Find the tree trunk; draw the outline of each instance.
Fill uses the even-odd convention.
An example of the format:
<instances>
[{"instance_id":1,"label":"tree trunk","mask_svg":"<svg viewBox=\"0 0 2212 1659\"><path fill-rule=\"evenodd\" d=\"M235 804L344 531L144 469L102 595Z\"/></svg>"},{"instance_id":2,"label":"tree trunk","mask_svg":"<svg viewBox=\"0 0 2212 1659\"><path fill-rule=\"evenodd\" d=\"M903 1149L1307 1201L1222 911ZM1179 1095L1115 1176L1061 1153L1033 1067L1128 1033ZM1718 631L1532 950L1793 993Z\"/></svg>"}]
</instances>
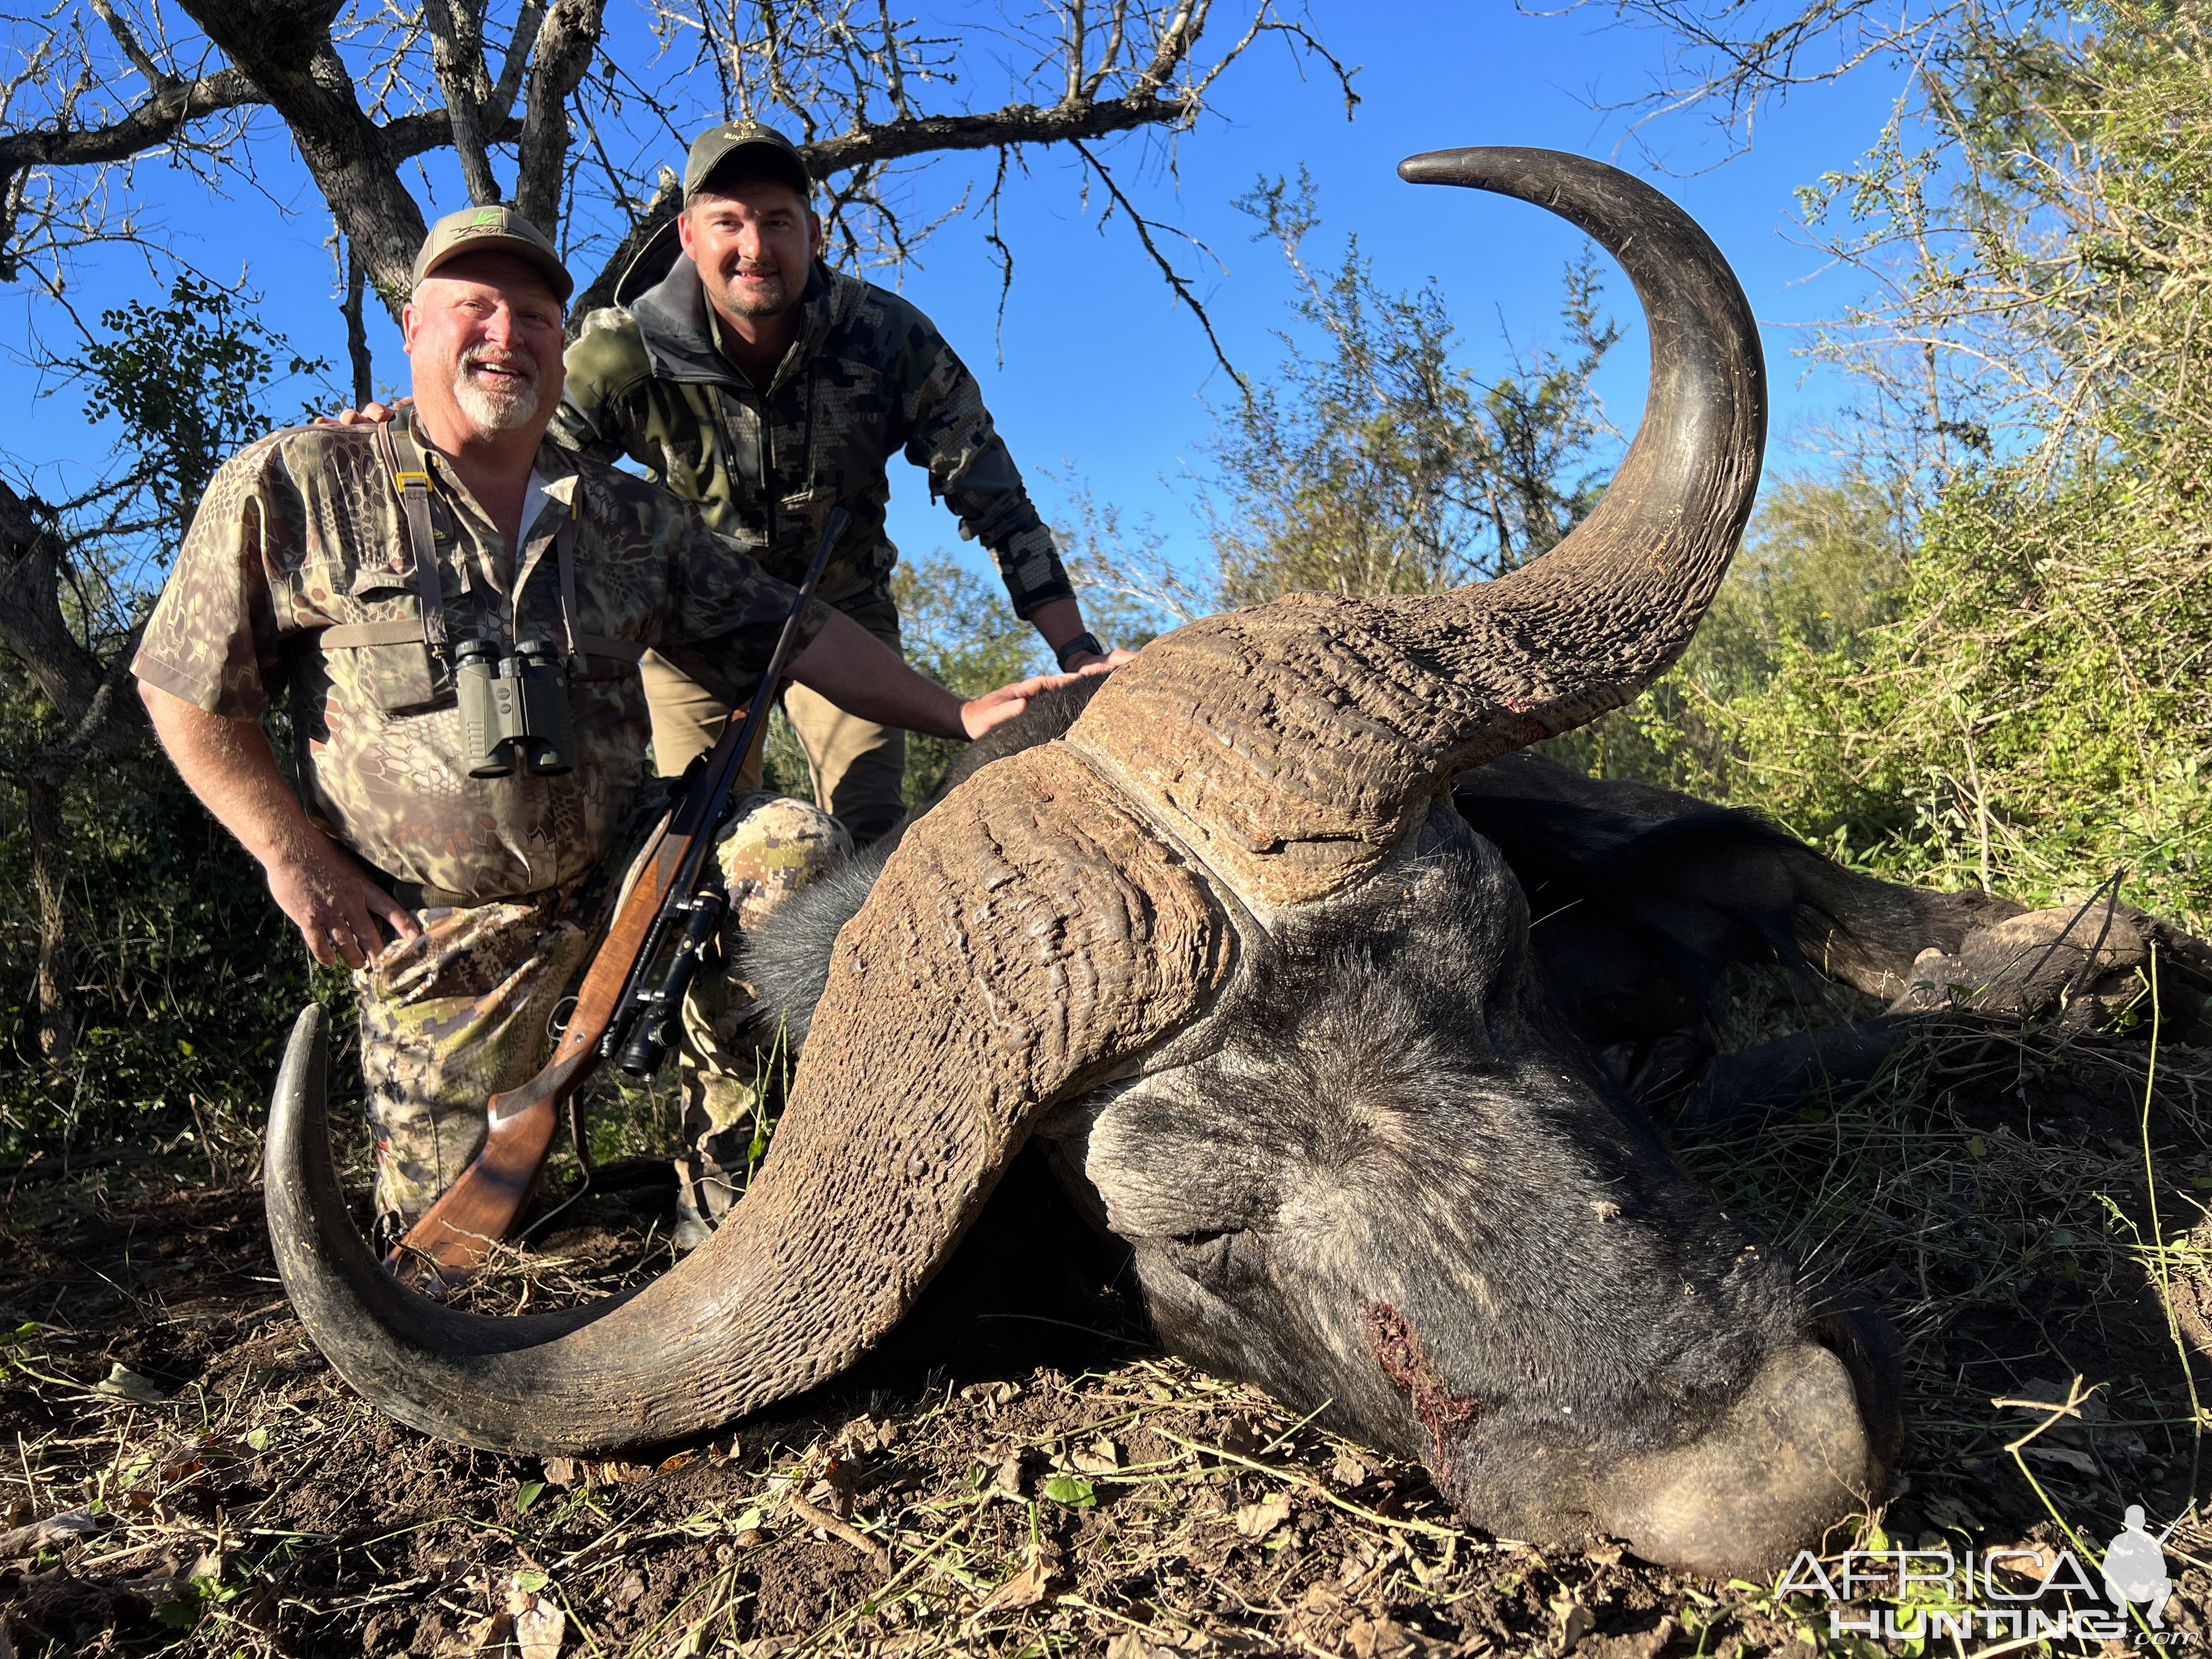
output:
<instances>
[{"instance_id":1,"label":"tree trunk","mask_svg":"<svg viewBox=\"0 0 2212 1659\"><path fill-rule=\"evenodd\" d=\"M256 87L285 122L295 146L341 228L364 256L368 281L396 318L410 285L412 262L427 231L421 209L404 185L381 131L362 106L351 75L332 44L330 25L338 9L337 0L185 0L185 10L234 64L252 75ZM441 112L441 138L450 143L451 120Z\"/></svg>"},{"instance_id":2,"label":"tree trunk","mask_svg":"<svg viewBox=\"0 0 2212 1659\"><path fill-rule=\"evenodd\" d=\"M515 210L550 236L557 235L569 137L567 103L588 69L600 38L604 0L553 0L543 22L528 79L514 197Z\"/></svg>"},{"instance_id":3,"label":"tree trunk","mask_svg":"<svg viewBox=\"0 0 2212 1659\"><path fill-rule=\"evenodd\" d=\"M35 990L40 1049L50 1062L58 1064L69 1059L75 1042L72 1003L74 913L67 892L68 856L59 786L46 779L34 776L24 779L27 827L32 858L33 880L40 912L40 939Z\"/></svg>"}]
</instances>

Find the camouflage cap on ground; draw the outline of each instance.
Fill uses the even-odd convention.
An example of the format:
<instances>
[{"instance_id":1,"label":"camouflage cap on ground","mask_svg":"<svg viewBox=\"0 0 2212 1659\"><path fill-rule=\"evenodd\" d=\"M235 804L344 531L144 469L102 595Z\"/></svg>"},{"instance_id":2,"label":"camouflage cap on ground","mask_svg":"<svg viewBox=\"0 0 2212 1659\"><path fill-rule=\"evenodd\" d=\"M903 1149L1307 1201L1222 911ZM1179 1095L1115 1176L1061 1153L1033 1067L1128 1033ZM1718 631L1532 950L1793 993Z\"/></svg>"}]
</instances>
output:
<instances>
[{"instance_id":1,"label":"camouflage cap on ground","mask_svg":"<svg viewBox=\"0 0 2212 1659\"><path fill-rule=\"evenodd\" d=\"M443 216L432 226L415 261L411 280L417 284L448 261L466 254L489 252L509 252L532 264L544 276L557 299L565 304L574 289L574 281L549 239L534 225L509 206L494 205L466 209Z\"/></svg>"},{"instance_id":2,"label":"camouflage cap on ground","mask_svg":"<svg viewBox=\"0 0 2212 1659\"><path fill-rule=\"evenodd\" d=\"M684 198L687 204L716 171L742 152L746 164L760 176L787 184L805 198L811 198L811 182L801 154L787 137L773 129L757 122L739 121L718 125L702 134L690 147L684 179Z\"/></svg>"}]
</instances>

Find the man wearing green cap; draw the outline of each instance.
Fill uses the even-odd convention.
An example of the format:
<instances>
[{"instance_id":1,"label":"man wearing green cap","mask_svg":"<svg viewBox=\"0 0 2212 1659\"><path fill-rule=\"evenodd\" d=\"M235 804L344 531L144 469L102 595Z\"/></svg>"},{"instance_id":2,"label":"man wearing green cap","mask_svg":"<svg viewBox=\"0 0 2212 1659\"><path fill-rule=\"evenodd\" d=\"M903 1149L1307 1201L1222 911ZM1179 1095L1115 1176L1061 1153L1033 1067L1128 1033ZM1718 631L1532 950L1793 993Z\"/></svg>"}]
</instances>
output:
<instances>
[{"instance_id":1,"label":"man wearing green cap","mask_svg":"<svg viewBox=\"0 0 2212 1659\"><path fill-rule=\"evenodd\" d=\"M710 129L690 149L680 218L643 252L616 289L617 307L588 314L568 352L567 390L552 431L563 442L604 460L627 455L703 510L708 523L748 548L769 573L795 580L830 513L842 505L852 520L823 576L822 596L894 651L900 628L888 580L897 554L885 533L889 458L902 449L959 518L962 535L982 542L996 559L1017 613L1035 624L1064 670L1115 660L1088 631L1053 542L984 406L976 381L921 311L893 293L828 268L805 161L786 137L764 125L744 121ZM834 708L802 686L788 694L785 708L814 770L817 799L864 842L888 830L902 811L903 733ZM647 660L656 757L663 772L678 771L717 734L729 706L673 665Z\"/></svg>"},{"instance_id":2,"label":"man wearing green cap","mask_svg":"<svg viewBox=\"0 0 2212 1659\"><path fill-rule=\"evenodd\" d=\"M316 424L259 439L223 465L202 501L132 665L156 732L189 786L264 867L272 894L319 962L355 969L370 1112L378 1127L378 1209L394 1228L412 1220L463 1169L483 1135L486 1099L534 1073L547 1050L547 1018L600 926L633 838L665 793L643 775L648 711L636 664L650 650L728 702L750 695L797 596L689 501L545 437L562 391L568 273L544 234L510 210L487 206L441 218L422 245L402 325L412 367L413 408L391 424ZM884 725L972 738L1020 710L1036 680L966 702L924 679L853 621L814 600L806 607L791 677L836 708ZM816 808L753 798L721 852L738 917L787 881L805 845L832 852L842 836ZM471 663L529 682L549 720L526 765L463 715ZM286 781L259 721L279 690L289 692L299 793ZM693 1031L709 1048L733 1031Z\"/></svg>"}]
</instances>

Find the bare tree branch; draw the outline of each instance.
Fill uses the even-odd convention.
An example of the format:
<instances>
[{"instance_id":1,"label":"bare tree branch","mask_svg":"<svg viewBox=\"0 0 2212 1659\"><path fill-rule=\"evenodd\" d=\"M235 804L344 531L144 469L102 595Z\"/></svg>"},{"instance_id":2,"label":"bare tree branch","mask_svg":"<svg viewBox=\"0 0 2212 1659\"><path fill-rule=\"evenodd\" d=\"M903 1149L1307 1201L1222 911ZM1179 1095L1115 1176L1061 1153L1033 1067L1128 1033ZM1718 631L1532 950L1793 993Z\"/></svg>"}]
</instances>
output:
<instances>
[{"instance_id":1,"label":"bare tree branch","mask_svg":"<svg viewBox=\"0 0 2212 1659\"><path fill-rule=\"evenodd\" d=\"M1178 272L1154 240L1152 233L1158 226L1143 216L1124 193L1109 169L1081 141L1071 141L1072 146L1096 173L1115 204L1128 217L1142 246L1179 300L1192 311L1205 332L1217 361L1242 392L1249 392L1249 385L1227 356L1209 317L1187 278Z\"/></svg>"},{"instance_id":2,"label":"bare tree branch","mask_svg":"<svg viewBox=\"0 0 2212 1659\"><path fill-rule=\"evenodd\" d=\"M501 73L486 106L502 122L511 116L516 98L520 95L544 18L544 0L523 0Z\"/></svg>"},{"instance_id":3,"label":"bare tree branch","mask_svg":"<svg viewBox=\"0 0 2212 1659\"><path fill-rule=\"evenodd\" d=\"M93 128L75 127L65 116L42 125L0 134L0 182L5 183L6 216L0 230L0 281L17 278L14 228L25 209L28 174L33 169L85 167L124 161L167 143L190 122L219 112L258 105L266 101L250 76L236 69L225 69L187 82L167 82L116 121Z\"/></svg>"},{"instance_id":4,"label":"bare tree branch","mask_svg":"<svg viewBox=\"0 0 2212 1659\"><path fill-rule=\"evenodd\" d=\"M1980 0L1783 0L1779 6L1758 0L1569 0L1563 11L1594 7L1612 13L1618 25L1656 30L1665 38L1667 73L1650 91L1606 110L1634 112L1637 130L1666 115L1701 108L1741 148L1747 145L1759 113L1769 101L1782 102L1790 93L1835 80L1870 62L1887 58L1906 63L1977 9ZM2029 0L2030 9L2040 9L2044 0Z\"/></svg>"},{"instance_id":5,"label":"bare tree branch","mask_svg":"<svg viewBox=\"0 0 2212 1659\"><path fill-rule=\"evenodd\" d=\"M1066 143L1106 136L1146 125L1173 125L1185 120L1192 106L1176 99L1131 100L1037 109L1025 105L981 114L920 118L885 123L871 130L800 147L811 175L817 179L927 154ZM616 281L652 236L673 219L680 206L680 191L662 187L648 203L631 234L623 238L575 304L580 313L587 302L611 297Z\"/></svg>"},{"instance_id":6,"label":"bare tree branch","mask_svg":"<svg viewBox=\"0 0 2212 1659\"><path fill-rule=\"evenodd\" d=\"M366 272L357 250L348 241L345 251L346 296L340 307L345 323L354 408L362 407L374 398L373 359L367 332L363 307Z\"/></svg>"},{"instance_id":7,"label":"bare tree branch","mask_svg":"<svg viewBox=\"0 0 2212 1659\"><path fill-rule=\"evenodd\" d=\"M680 179L672 170L665 170L654 192L635 216L630 231L619 241L598 275L574 296L568 314L578 321L589 312L612 304L615 284L659 230L672 222L680 203Z\"/></svg>"},{"instance_id":8,"label":"bare tree branch","mask_svg":"<svg viewBox=\"0 0 2212 1659\"><path fill-rule=\"evenodd\" d=\"M998 22L932 36L882 0L647 0L662 52L649 71L602 44L603 0L423 0L419 12L386 0L178 0L201 37L149 26L131 9L147 0L94 0L106 37L55 19L15 47L0 88L0 281L35 255L51 294L80 248L139 238L128 162L164 149L216 185L227 171L252 179L264 142L247 123L257 109L272 110L326 202L346 245L348 307L356 275L396 312L427 214L399 169L450 148L472 201L497 198L499 149L514 147L514 202L589 270L579 309L607 298L616 277L675 211L675 194L657 179L673 145L705 122L734 114L765 118L797 130L812 175L826 182L839 247L858 264L901 262L950 214L916 210L899 185L902 164L950 151L996 151L1002 159L1034 146L1096 142L1136 131L1189 131L1221 73L1269 33L1325 63L1352 102L1349 72L1319 46L1294 0L1243 0L1232 42L1202 62L1196 54L1221 0L1004 1ZM977 27L1012 45L995 107L960 107ZM1109 180L1109 213L1121 209L1164 272L1156 233L1117 179ZM504 35L504 54L493 80L487 46Z\"/></svg>"},{"instance_id":9,"label":"bare tree branch","mask_svg":"<svg viewBox=\"0 0 2212 1659\"><path fill-rule=\"evenodd\" d=\"M103 665L70 630L58 602L66 551L49 510L35 497L20 494L0 479L0 645L21 659L45 696L64 720L73 723L89 706L103 678Z\"/></svg>"},{"instance_id":10,"label":"bare tree branch","mask_svg":"<svg viewBox=\"0 0 2212 1659\"><path fill-rule=\"evenodd\" d=\"M339 0L183 0L185 9L233 63L250 75L271 106L283 117L309 172L349 238L364 252L369 280L390 304L406 289L413 258L426 230L423 214L400 179L380 131L370 119L356 94L354 77L335 48L330 31Z\"/></svg>"},{"instance_id":11,"label":"bare tree branch","mask_svg":"<svg viewBox=\"0 0 2212 1659\"><path fill-rule=\"evenodd\" d=\"M94 10L101 19L128 59L151 88L161 89L171 85L175 78L161 69L147 55L129 24L115 9L110 0L91 0Z\"/></svg>"},{"instance_id":12,"label":"bare tree branch","mask_svg":"<svg viewBox=\"0 0 2212 1659\"><path fill-rule=\"evenodd\" d=\"M473 0L425 0L425 16L434 43L433 61L437 80L446 96L452 142L473 204L481 206L496 203L501 198L485 149L478 107L480 97L489 89L483 63L481 15Z\"/></svg>"}]
</instances>

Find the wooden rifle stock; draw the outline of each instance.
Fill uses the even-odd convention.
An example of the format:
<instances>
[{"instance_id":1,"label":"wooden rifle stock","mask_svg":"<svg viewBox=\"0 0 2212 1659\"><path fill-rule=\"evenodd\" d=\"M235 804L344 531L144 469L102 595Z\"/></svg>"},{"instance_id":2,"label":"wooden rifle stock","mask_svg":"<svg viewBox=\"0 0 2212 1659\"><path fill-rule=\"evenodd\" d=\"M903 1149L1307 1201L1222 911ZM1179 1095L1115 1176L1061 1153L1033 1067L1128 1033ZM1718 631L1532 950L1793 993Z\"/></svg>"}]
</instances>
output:
<instances>
[{"instance_id":1,"label":"wooden rifle stock","mask_svg":"<svg viewBox=\"0 0 2212 1659\"><path fill-rule=\"evenodd\" d=\"M603 1042L683 861L670 824L663 823L647 870L625 897L578 991L575 1004L548 1063L526 1084L490 1097L485 1145L464 1173L418 1220L387 1259L387 1267L404 1273L410 1261L443 1285L456 1285L479 1267L493 1246L507 1234L530 1194L556 1136L562 1107L599 1067Z\"/></svg>"},{"instance_id":2,"label":"wooden rifle stock","mask_svg":"<svg viewBox=\"0 0 2212 1659\"><path fill-rule=\"evenodd\" d=\"M730 721L650 843L642 871L624 897L576 993L575 1003L548 1063L526 1084L490 1097L486 1141L475 1159L389 1253L385 1265L398 1275L418 1269L427 1286L449 1287L468 1278L509 1230L529 1197L556 1133L562 1109L592 1073L638 1012L643 986L678 907L690 902L723 817L725 805L769 708L830 550L849 516L840 507L833 511L758 688L742 721Z\"/></svg>"}]
</instances>

